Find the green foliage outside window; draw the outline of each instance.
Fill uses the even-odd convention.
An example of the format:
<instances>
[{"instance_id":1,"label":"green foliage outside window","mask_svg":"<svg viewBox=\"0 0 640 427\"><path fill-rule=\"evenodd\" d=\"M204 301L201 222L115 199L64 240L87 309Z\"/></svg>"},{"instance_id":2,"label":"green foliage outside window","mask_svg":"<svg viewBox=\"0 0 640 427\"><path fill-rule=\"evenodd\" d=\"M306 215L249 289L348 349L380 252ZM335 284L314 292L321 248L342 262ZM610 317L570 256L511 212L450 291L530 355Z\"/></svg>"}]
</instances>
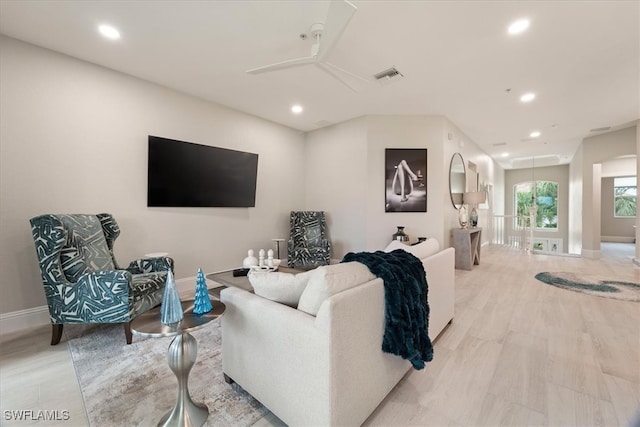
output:
<instances>
[{"instance_id":1,"label":"green foliage outside window","mask_svg":"<svg viewBox=\"0 0 640 427\"><path fill-rule=\"evenodd\" d=\"M557 201L558 183L547 181L536 181L537 212L536 217L536 228L547 229L558 229ZM529 209L533 203L533 187L531 182L514 185L516 215L521 216L523 215L527 217L526 224L521 224L529 227Z\"/></svg>"},{"instance_id":2,"label":"green foliage outside window","mask_svg":"<svg viewBox=\"0 0 640 427\"><path fill-rule=\"evenodd\" d=\"M614 217L636 217L636 202L637 196L636 177L623 177L614 179Z\"/></svg>"}]
</instances>

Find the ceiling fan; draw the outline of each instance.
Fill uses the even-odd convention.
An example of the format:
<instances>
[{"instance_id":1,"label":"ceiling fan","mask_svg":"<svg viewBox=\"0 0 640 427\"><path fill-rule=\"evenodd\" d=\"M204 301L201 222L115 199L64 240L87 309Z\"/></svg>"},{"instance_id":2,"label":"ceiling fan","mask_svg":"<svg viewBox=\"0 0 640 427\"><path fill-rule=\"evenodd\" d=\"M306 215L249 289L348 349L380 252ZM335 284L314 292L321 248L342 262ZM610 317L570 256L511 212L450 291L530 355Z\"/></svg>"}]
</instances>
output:
<instances>
[{"instance_id":1,"label":"ceiling fan","mask_svg":"<svg viewBox=\"0 0 640 427\"><path fill-rule=\"evenodd\" d=\"M357 9L358 8L347 0L332 0L330 4L325 22L311 24L310 32L315 41L311 48L311 52L310 56L288 60L252 69L245 71L250 74L259 74L289 68L312 64L318 67L348 87L352 90L357 92L357 88L347 79L347 76L366 82L367 79L352 73L324 60L324 59L339 39Z\"/></svg>"}]
</instances>

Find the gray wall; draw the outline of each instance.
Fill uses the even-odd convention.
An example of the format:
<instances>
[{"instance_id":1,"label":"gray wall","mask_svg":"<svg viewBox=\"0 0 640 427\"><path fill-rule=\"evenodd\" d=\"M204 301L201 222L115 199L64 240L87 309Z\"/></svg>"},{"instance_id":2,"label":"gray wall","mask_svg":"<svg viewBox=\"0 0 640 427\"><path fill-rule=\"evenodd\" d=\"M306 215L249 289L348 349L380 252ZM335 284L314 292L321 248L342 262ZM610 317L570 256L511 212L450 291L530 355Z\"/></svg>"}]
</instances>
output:
<instances>
[{"instance_id":1,"label":"gray wall","mask_svg":"<svg viewBox=\"0 0 640 427\"><path fill-rule=\"evenodd\" d=\"M601 240L607 242L633 242L635 235L635 231L634 226L636 221L635 217L629 218L614 217L614 177L602 178L601 191Z\"/></svg>"},{"instance_id":2,"label":"gray wall","mask_svg":"<svg viewBox=\"0 0 640 427\"><path fill-rule=\"evenodd\" d=\"M413 242L420 236L436 238L443 247L451 246L451 229L458 226L457 212L451 204L448 187L449 162L454 152L461 152L465 162L472 161L477 164L481 181L493 185L498 206L498 212L502 210L504 171L446 118L439 116L421 116L415 115L381 116L371 115L308 133L306 137L307 152L306 203L310 208L322 207L330 212L331 236L334 246L334 257L341 258L346 252L382 249L388 244L398 225L403 226ZM428 149L427 170L427 213L385 213L385 148L424 148ZM488 222L489 210L480 210L480 226L491 228ZM491 237L489 230L482 235L485 242Z\"/></svg>"},{"instance_id":3,"label":"gray wall","mask_svg":"<svg viewBox=\"0 0 640 427\"><path fill-rule=\"evenodd\" d=\"M272 238L288 238L288 211L304 208L305 167L304 138L299 132L255 117L184 95L157 85L2 36L0 40L0 271L0 310L1 314L46 305L28 220L42 213L112 213L122 229L115 247L116 255L121 264L150 252L167 251L176 260L176 278L193 277L200 266L206 272L239 266L248 248L272 248ZM259 153L256 208L146 208L147 139L148 134L251 152Z\"/></svg>"},{"instance_id":4,"label":"gray wall","mask_svg":"<svg viewBox=\"0 0 640 427\"><path fill-rule=\"evenodd\" d=\"M481 181L494 185L497 211L502 210L504 172L447 118L426 116L367 116L306 134L132 77L0 35L0 290L0 315L45 306L45 300L28 222L29 218L45 213L113 213L123 231L114 249L121 264L150 252L168 251L176 261L176 278L194 277L198 267L209 272L238 266L248 250L273 247L272 238L288 238L288 211L300 209L322 209L328 212L330 233L335 246L334 257L340 258L347 251L380 249L387 245L397 225L404 225L414 240L419 236L436 237L443 246L450 246L450 228L457 226L457 213L451 205L448 192L448 167L451 156L458 150L466 161L477 163ZM256 207L247 209L219 208L146 208L147 138L148 134L260 154ZM384 148L428 148L428 213L384 213ZM488 213L481 211L481 226Z\"/></svg>"}]
</instances>

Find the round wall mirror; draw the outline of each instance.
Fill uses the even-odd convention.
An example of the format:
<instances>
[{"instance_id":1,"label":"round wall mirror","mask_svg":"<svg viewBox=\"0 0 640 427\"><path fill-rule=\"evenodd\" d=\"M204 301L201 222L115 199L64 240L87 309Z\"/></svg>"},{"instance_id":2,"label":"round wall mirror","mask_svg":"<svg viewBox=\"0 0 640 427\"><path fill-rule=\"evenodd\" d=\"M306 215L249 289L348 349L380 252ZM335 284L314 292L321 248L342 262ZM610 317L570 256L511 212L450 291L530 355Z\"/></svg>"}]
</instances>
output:
<instances>
[{"instance_id":1,"label":"round wall mirror","mask_svg":"<svg viewBox=\"0 0 640 427\"><path fill-rule=\"evenodd\" d=\"M455 153L451 159L449 175L449 185L451 201L455 209L460 209L463 203L463 197L466 187L466 171L464 161L460 153Z\"/></svg>"}]
</instances>

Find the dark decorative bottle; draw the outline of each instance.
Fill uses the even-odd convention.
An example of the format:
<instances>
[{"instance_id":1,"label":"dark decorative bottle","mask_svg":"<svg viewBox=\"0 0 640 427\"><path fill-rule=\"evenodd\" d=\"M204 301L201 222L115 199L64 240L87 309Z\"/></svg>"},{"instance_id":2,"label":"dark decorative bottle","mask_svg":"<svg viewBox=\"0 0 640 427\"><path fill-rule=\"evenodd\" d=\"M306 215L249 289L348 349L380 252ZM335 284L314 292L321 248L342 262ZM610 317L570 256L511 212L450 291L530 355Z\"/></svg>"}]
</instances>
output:
<instances>
[{"instance_id":1,"label":"dark decorative bottle","mask_svg":"<svg viewBox=\"0 0 640 427\"><path fill-rule=\"evenodd\" d=\"M470 214L470 221L472 228L476 228L478 223L478 215L477 211L475 207L473 207Z\"/></svg>"},{"instance_id":2,"label":"dark decorative bottle","mask_svg":"<svg viewBox=\"0 0 640 427\"><path fill-rule=\"evenodd\" d=\"M405 226L397 226L397 231L392 236L393 240L396 240L401 242L405 244L409 244L409 237L404 231Z\"/></svg>"}]
</instances>

